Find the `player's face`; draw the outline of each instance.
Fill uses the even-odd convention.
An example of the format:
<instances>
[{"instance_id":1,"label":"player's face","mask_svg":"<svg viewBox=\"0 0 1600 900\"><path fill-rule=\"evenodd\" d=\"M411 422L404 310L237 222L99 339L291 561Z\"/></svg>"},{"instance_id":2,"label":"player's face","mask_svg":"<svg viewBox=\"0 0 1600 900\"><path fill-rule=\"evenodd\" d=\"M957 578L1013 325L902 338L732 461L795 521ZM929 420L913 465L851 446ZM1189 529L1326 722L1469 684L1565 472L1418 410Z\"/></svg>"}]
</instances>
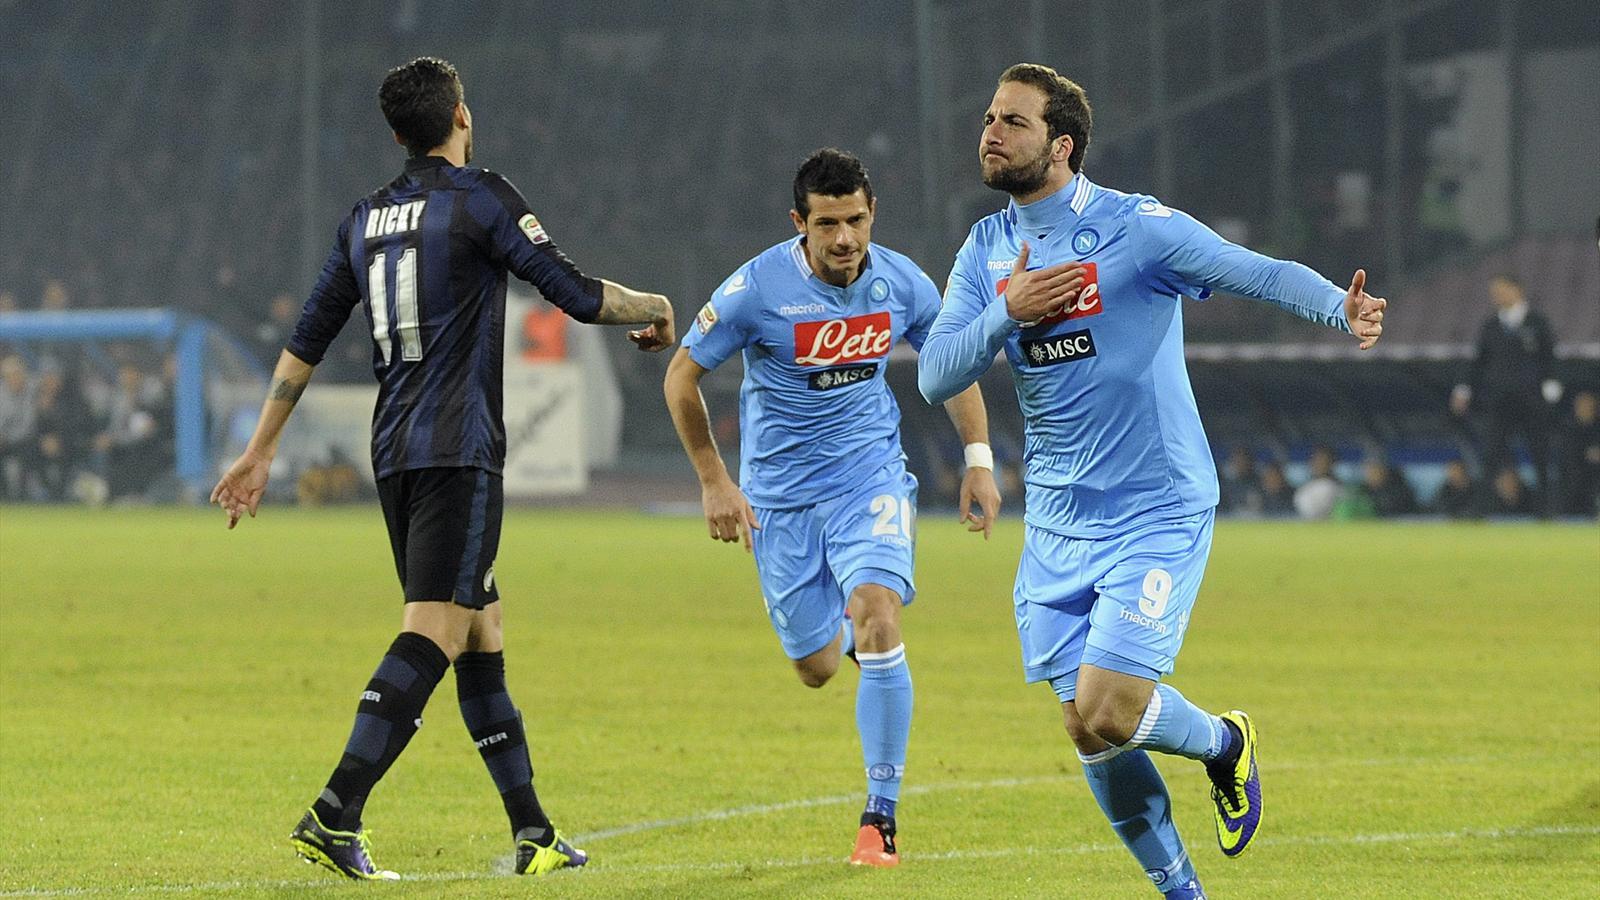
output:
<instances>
[{"instance_id":1,"label":"player's face","mask_svg":"<svg viewBox=\"0 0 1600 900\"><path fill-rule=\"evenodd\" d=\"M826 282L839 286L847 286L857 277L869 243L876 202L869 202L862 188L852 194L840 196L826 196L815 193L808 193L809 214L803 220L797 211L791 211L791 217L798 231L806 236L805 246L813 271Z\"/></svg>"},{"instance_id":2,"label":"player's face","mask_svg":"<svg viewBox=\"0 0 1600 900\"><path fill-rule=\"evenodd\" d=\"M988 187L1015 195L1028 195L1043 188L1047 180L1057 143L1065 138L1050 139L1044 117L1046 98L1044 92L1032 86L1017 82L1006 82L999 86L985 115L980 145L980 163L983 182Z\"/></svg>"}]
</instances>

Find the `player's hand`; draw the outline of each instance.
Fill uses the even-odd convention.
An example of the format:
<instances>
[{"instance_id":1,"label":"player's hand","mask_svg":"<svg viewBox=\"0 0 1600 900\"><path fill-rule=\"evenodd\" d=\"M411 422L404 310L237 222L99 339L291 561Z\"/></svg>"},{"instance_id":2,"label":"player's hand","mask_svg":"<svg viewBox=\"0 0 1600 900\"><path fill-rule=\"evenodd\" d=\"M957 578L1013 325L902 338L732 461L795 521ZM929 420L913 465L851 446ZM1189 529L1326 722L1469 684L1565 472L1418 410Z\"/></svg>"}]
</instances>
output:
<instances>
[{"instance_id":1,"label":"player's hand","mask_svg":"<svg viewBox=\"0 0 1600 900\"><path fill-rule=\"evenodd\" d=\"M752 550L751 533L760 528L752 508L740 489L729 479L725 478L721 481L703 486L703 507L711 538L725 542L737 542L742 539L747 552Z\"/></svg>"},{"instance_id":2,"label":"player's hand","mask_svg":"<svg viewBox=\"0 0 1600 900\"><path fill-rule=\"evenodd\" d=\"M1001 506L1001 498L991 469L980 467L968 467L961 484L959 510L961 523L968 523L969 532L982 532L987 541ZM978 505L980 513L973 513L970 508L975 500Z\"/></svg>"},{"instance_id":3,"label":"player's hand","mask_svg":"<svg viewBox=\"0 0 1600 900\"><path fill-rule=\"evenodd\" d=\"M673 313L670 303L665 297L660 297L665 312L646 328L629 331L627 336L642 352L658 352L675 344L675 331Z\"/></svg>"},{"instance_id":4,"label":"player's hand","mask_svg":"<svg viewBox=\"0 0 1600 900\"><path fill-rule=\"evenodd\" d=\"M215 486L210 496L210 502L218 504L228 515L228 529L234 528L245 512L255 518L268 481L271 459L247 450L230 467Z\"/></svg>"},{"instance_id":5,"label":"player's hand","mask_svg":"<svg viewBox=\"0 0 1600 900\"><path fill-rule=\"evenodd\" d=\"M1086 269L1078 262L1068 262L1030 272L1025 268L1030 254L1030 246L1025 240L1017 257L1005 291L1005 299L1008 316L1015 321L1031 325L1060 312L1067 304L1075 302L1086 277Z\"/></svg>"},{"instance_id":6,"label":"player's hand","mask_svg":"<svg viewBox=\"0 0 1600 900\"><path fill-rule=\"evenodd\" d=\"M1354 334L1361 341L1360 349L1364 351L1374 346L1380 338L1387 300L1371 296L1364 291L1366 276L1364 269L1358 269L1354 274L1344 302L1344 312Z\"/></svg>"}]
</instances>

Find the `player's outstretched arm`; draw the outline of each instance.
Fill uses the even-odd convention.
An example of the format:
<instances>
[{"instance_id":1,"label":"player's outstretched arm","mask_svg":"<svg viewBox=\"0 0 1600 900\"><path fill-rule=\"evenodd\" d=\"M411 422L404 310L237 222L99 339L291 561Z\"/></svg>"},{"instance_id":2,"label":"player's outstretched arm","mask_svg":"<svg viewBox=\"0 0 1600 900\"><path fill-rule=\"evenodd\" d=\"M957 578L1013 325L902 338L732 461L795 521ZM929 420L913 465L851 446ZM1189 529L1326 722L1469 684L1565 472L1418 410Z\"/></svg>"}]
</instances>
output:
<instances>
[{"instance_id":1,"label":"player's outstretched arm","mask_svg":"<svg viewBox=\"0 0 1600 900\"><path fill-rule=\"evenodd\" d=\"M968 532L981 532L988 540L1002 501L993 474L993 454L988 442L987 415L980 388L974 384L943 404L964 446L964 459L966 471L961 484L959 501L960 523L969 523ZM974 501L980 512L971 512Z\"/></svg>"},{"instance_id":2,"label":"player's outstretched arm","mask_svg":"<svg viewBox=\"0 0 1600 900\"><path fill-rule=\"evenodd\" d=\"M602 279L603 290L601 308L595 320L596 324L647 324L646 328L629 331L627 337L643 351L658 352L676 343L673 311L669 299L662 295L637 291L611 281Z\"/></svg>"},{"instance_id":3,"label":"player's outstretched arm","mask_svg":"<svg viewBox=\"0 0 1600 900\"><path fill-rule=\"evenodd\" d=\"M708 411L698 384L707 371L690 357L688 348L680 348L670 362L663 386L666 401L677 432L701 482L703 507L710 537L725 542L743 541L747 552L751 549L751 532L760 528L751 506L729 474L719 454L711 431Z\"/></svg>"},{"instance_id":4,"label":"player's outstretched arm","mask_svg":"<svg viewBox=\"0 0 1600 900\"><path fill-rule=\"evenodd\" d=\"M234 528L245 512L255 516L268 481L270 466L276 453L283 429L298 400L308 384L314 367L286 350L280 354L256 428L245 450L224 474L211 492L210 502L216 503L228 514L228 529Z\"/></svg>"},{"instance_id":5,"label":"player's outstretched arm","mask_svg":"<svg viewBox=\"0 0 1600 900\"><path fill-rule=\"evenodd\" d=\"M1130 233L1140 247L1142 257L1150 261L1147 271L1160 290L1203 297L1205 291L1218 290L1271 303L1301 318L1349 333L1359 339L1362 351L1372 348L1381 336L1387 301L1365 293L1366 272L1357 270L1348 289L1342 289L1307 266L1297 262L1272 258L1226 240L1188 214L1158 206L1160 215L1141 212L1129 217Z\"/></svg>"}]
</instances>

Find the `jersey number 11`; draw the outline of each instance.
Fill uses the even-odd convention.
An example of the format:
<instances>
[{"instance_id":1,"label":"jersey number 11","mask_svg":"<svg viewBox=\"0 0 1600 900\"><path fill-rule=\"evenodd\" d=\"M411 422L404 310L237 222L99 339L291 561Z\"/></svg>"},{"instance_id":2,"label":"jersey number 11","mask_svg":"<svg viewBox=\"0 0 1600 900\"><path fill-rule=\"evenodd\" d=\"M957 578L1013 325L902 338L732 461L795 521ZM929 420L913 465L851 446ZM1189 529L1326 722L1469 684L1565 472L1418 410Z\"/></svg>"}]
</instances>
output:
<instances>
[{"instance_id":1,"label":"jersey number 11","mask_svg":"<svg viewBox=\"0 0 1600 900\"><path fill-rule=\"evenodd\" d=\"M397 328L401 346L401 361L416 361L422 359L416 280L416 247L404 249L396 265L395 286L395 306L397 313ZM372 314L372 334L386 366L391 363L392 347L389 325L386 253L378 253L373 259L368 270L368 296Z\"/></svg>"}]
</instances>

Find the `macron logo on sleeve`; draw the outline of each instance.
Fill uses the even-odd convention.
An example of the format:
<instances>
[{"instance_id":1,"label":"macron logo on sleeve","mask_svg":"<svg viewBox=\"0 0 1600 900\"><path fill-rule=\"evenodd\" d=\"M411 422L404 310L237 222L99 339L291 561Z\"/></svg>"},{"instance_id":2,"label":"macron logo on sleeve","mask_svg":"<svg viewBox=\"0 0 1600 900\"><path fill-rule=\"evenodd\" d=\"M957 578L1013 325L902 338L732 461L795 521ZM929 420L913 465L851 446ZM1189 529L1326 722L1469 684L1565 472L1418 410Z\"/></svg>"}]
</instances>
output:
<instances>
[{"instance_id":1,"label":"macron logo on sleeve","mask_svg":"<svg viewBox=\"0 0 1600 900\"><path fill-rule=\"evenodd\" d=\"M1142 201L1137 205L1136 209L1139 215L1161 218L1170 218L1172 213L1171 209L1151 199L1147 199Z\"/></svg>"}]
</instances>

